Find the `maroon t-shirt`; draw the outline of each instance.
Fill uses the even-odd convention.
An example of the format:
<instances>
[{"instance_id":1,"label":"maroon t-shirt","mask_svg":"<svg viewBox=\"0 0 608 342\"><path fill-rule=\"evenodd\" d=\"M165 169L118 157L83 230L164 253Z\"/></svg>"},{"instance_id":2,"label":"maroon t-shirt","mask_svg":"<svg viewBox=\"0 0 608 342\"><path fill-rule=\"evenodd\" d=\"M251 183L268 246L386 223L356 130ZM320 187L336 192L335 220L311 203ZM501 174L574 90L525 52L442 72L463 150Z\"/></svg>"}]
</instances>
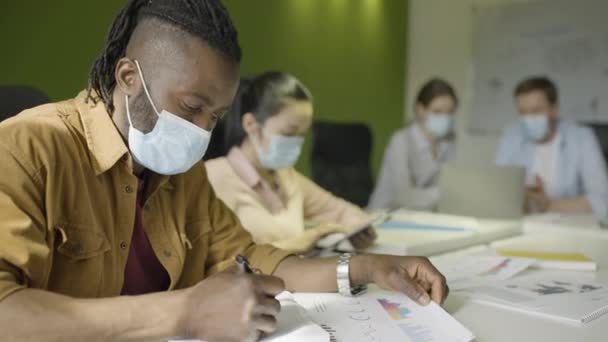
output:
<instances>
[{"instance_id":1,"label":"maroon t-shirt","mask_svg":"<svg viewBox=\"0 0 608 342\"><path fill-rule=\"evenodd\" d=\"M128 258L125 269L123 287L121 293L123 295L138 295L168 290L170 280L167 272L159 261L155 254L144 230L142 216L142 209L144 201L144 180L139 180L134 228Z\"/></svg>"}]
</instances>

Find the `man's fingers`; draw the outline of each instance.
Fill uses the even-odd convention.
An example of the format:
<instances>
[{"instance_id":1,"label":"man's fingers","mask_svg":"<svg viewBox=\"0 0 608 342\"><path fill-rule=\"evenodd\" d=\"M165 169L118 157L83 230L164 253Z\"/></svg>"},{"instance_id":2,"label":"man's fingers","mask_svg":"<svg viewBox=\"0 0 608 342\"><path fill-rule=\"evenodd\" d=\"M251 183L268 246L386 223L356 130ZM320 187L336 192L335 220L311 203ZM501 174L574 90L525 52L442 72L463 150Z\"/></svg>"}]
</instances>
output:
<instances>
[{"instance_id":1,"label":"man's fingers","mask_svg":"<svg viewBox=\"0 0 608 342\"><path fill-rule=\"evenodd\" d=\"M445 300L447 297L449 293L449 289L446 283L440 279L436 279L431 285L431 298L434 302L438 304L442 304Z\"/></svg>"},{"instance_id":2,"label":"man's fingers","mask_svg":"<svg viewBox=\"0 0 608 342\"><path fill-rule=\"evenodd\" d=\"M446 279L436 267L426 258L420 258L418 265L418 271L415 273L421 275L419 282L425 287L428 293L428 284L430 284L430 289L431 299L435 302L439 304L443 303L448 294L449 289L448 288Z\"/></svg>"},{"instance_id":3,"label":"man's fingers","mask_svg":"<svg viewBox=\"0 0 608 342\"><path fill-rule=\"evenodd\" d=\"M285 291L285 284L283 280L277 277L266 275L255 275L254 280L255 286L259 294L260 293L272 297L274 297L284 291Z\"/></svg>"},{"instance_id":4,"label":"man's fingers","mask_svg":"<svg viewBox=\"0 0 608 342\"><path fill-rule=\"evenodd\" d=\"M277 321L276 317L267 315L260 315L252 317L252 324L255 329L265 334L271 334L275 332L277 328Z\"/></svg>"},{"instance_id":5,"label":"man's fingers","mask_svg":"<svg viewBox=\"0 0 608 342\"><path fill-rule=\"evenodd\" d=\"M259 315L278 316L281 310L280 302L273 297L267 297L263 296L262 298L258 300L258 304L254 307L253 312L254 315Z\"/></svg>"},{"instance_id":6,"label":"man's fingers","mask_svg":"<svg viewBox=\"0 0 608 342\"><path fill-rule=\"evenodd\" d=\"M426 305L430 302L430 298L426 291L418 284L405 272L394 272L389 275L387 280L390 287L395 290L403 293L413 300L417 302L422 305Z\"/></svg>"}]
</instances>

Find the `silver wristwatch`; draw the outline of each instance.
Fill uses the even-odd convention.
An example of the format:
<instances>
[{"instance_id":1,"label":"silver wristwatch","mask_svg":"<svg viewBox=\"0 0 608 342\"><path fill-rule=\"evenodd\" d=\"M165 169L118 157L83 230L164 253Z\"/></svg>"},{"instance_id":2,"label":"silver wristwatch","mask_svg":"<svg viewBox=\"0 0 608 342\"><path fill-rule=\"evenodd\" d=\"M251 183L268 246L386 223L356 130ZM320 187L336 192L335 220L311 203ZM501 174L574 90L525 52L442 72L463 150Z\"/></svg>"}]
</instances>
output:
<instances>
[{"instance_id":1,"label":"silver wristwatch","mask_svg":"<svg viewBox=\"0 0 608 342\"><path fill-rule=\"evenodd\" d=\"M367 285L362 285L354 287L351 287L349 270L350 260L353 254L346 253L339 256L337 267L337 281L338 291L341 295L348 296L356 296L363 293L367 290Z\"/></svg>"}]
</instances>

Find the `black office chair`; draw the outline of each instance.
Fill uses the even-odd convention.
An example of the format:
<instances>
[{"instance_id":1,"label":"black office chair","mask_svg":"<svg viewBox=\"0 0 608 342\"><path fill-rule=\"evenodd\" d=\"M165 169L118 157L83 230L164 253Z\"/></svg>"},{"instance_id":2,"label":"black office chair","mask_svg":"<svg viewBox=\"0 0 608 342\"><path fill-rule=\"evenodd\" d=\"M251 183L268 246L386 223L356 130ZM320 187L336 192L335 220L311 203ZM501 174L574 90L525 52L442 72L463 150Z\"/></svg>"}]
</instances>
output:
<instances>
[{"instance_id":1,"label":"black office chair","mask_svg":"<svg viewBox=\"0 0 608 342\"><path fill-rule=\"evenodd\" d=\"M0 85L0 121L2 121L17 114L26 109L50 102L48 96L38 89L32 87L19 85Z\"/></svg>"},{"instance_id":2,"label":"black office chair","mask_svg":"<svg viewBox=\"0 0 608 342\"><path fill-rule=\"evenodd\" d=\"M608 161L608 124L592 123L587 124L594 132L600 145L605 162Z\"/></svg>"},{"instance_id":3,"label":"black office chair","mask_svg":"<svg viewBox=\"0 0 608 342\"><path fill-rule=\"evenodd\" d=\"M204 154L203 160L205 161L225 156L229 152L226 143L226 126L224 121L219 121L213 131L209 145L205 155Z\"/></svg>"},{"instance_id":4,"label":"black office chair","mask_svg":"<svg viewBox=\"0 0 608 342\"><path fill-rule=\"evenodd\" d=\"M313 123L313 137L311 163L312 179L320 186L336 195L362 207L366 206L370 195L373 189L373 181L370 160L372 145L372 135L368 126L361 123L346 123L318 122Z\"/></svg>"}]
</instances>

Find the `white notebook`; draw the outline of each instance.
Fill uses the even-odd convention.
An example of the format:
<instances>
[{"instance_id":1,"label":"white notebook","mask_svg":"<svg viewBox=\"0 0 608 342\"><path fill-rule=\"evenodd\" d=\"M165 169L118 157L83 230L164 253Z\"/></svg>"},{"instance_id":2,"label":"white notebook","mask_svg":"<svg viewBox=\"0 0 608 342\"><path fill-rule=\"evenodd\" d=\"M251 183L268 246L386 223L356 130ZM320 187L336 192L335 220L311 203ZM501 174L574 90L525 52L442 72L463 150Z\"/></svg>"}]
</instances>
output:
<instances>
[{"instance_id":1,"label":"white notebook","mask_svg":"<svg viewBox=\"0 0 608 342\"><path fill-rule=\"evenodd\" d=\"M557 275L553 276L544 275L540 276L533 275L513 279L504 283L476 288L473 297L474 301L545 318L554 319L576 324L586 324L608 313L608 286L591 281L586 281L582 278L566 277Z\"/></svg>"}]
</instances>

